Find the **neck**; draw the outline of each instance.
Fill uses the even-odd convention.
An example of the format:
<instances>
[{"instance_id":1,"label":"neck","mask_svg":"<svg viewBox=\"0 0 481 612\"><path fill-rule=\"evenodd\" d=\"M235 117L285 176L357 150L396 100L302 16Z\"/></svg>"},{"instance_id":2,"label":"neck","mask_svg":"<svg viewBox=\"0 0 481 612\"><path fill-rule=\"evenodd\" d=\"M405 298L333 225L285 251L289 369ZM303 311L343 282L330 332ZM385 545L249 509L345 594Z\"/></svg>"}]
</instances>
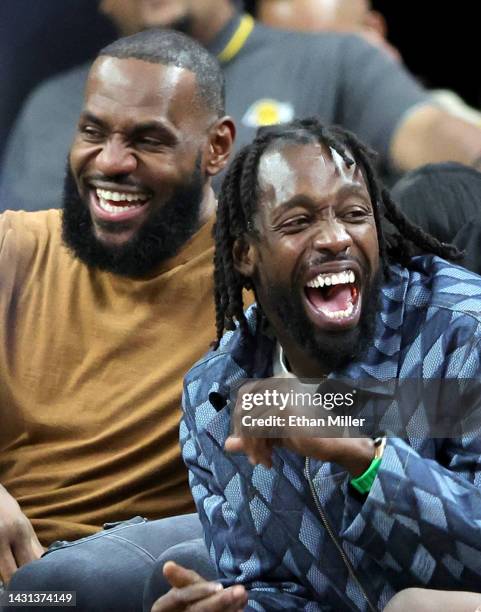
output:
<instances>
[{"instance_id":1,"label":"neck","mask_svg":"<svg viewBox=\"0 0 481 612\"><path fill-rule=\"evenodd\" d=\"M307 355L296 347L292 345L288 342L284 342L280 339L278 340L283 348L286 361L291 372L298 378L304 378L319 379L328 375L331 371L329 368L322 365L316 360Z\"/></svg>"},{"instance_id":2,"label":"neck","mask_svg":"<svg viewBox=\"0 0 481 612\"><path fill-rule=\"evenodd\" d=\"M230 19L234 16L235 12L234 6L230 0L223 0L215 4L211 10L194 21L191 30L190 35L200 43L205 46L212 42L222 29L226 26Z\"/></svg>"},{"instance_id":3,"label":"neck","mask_svg":"<svg viewBox=\"0 0 481 612\"><path fill-rule=\"evenodd\" d=\"M208 222L211 217L215 214L217 206L217 202L209 180L204 189L204 193L200 208L199 222L199 226L201 227Z\"/></svg>"}]
</instances>

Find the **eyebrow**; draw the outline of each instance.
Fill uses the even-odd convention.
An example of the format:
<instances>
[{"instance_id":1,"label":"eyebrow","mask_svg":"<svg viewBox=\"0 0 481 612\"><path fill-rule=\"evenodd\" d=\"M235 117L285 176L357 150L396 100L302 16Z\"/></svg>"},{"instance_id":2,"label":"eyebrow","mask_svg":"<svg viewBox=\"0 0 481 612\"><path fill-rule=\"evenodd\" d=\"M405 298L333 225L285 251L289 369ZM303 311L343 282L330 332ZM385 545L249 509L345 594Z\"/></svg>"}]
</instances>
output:
<instances>
[{"instance_id":1,"label":"eyebrow","mask_svg":"<svg viewBox=\"0 0 481 612\"><path fill-rule=\"evenodd\" d=\"M89 111L85 110L81 112L79 119L79 124L84 121L90 122L100 126L104 126L105 122L103 121L98 117Z\"/></svg>"},{"instance_id":2,"label":"eyebrow","mask_svg":"<svg viewBox=\"0 0 481 612\"><path fill-rule=\"evenodd\" d=\"M368 192L366 188L359 184L360 185L344 185L334 194L329 194L323 197L318 200L314 200L310 197L303 194L296 194L281 204L276 208L276 212L282 212L287 209L297 206L309 206L335 198L340 199L353 195L361 196L371 205L371 200Z\"/></svg>"}]
</instances>

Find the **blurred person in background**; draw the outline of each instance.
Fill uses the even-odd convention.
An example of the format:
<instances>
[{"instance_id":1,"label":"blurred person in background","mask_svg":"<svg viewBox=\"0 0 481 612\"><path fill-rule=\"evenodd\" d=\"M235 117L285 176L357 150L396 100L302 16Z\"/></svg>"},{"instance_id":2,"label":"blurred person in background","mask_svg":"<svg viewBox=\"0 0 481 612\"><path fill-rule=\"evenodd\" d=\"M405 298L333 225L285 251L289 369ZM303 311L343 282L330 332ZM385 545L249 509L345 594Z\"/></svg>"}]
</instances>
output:
<instances>
[{"instance_id":1,"label":"blurred person in background","mask_svg":"<svg viewBox=\"0 0 481 612\"><path fill-rule=\"evenodd\" d=\"M91 63L90 59L87 63L64 71L40 83L28 96L12 129L4 151L3 162L0 168L0 211L8 209L36 210L61 207L65 160L74 135L76 123L82 106L83 92L89 68ZM128 35L140 30L136 0L99 0L98 10L109 19L121 35ZM94 53L110 40L105 39L98 40L98 46L94 52L93 44L89 48ZM36 10L45 11L47 2L40 7L34 0ZM56 31L52 30L48 36L59 36ZM48 39L43 41L44 46L49 44ZM65 39L65 33L59 37Z\"/></svg>"},{"instance_id":2,"label":"blurred person in background","mask_svg":"<svg viewBox=\"0 0 481 612\"><path fill-rule=\"evenodd\" d=\"M388 32L387 24L383 15L378 11L373 10L370 0L257 0L252 8L259 20L269 26L289 30L309 32L324 31L349 31L356 32L369 42L383 49L395 59L402 61L399 50L389 43L387 36ZM453 91L445 89L430 90L431 97L446 110L463 119L481 127L481 112L469 106Z\"/></svg>"},{"instance_id":3,"label":"blurred person in background","mask_svg":"<svg viewBox=\"0 0 481 612\"><path fill-rule=\"evenodd\" d=\"M255 9L257 18L266 25L288 30L311 32L323 31L356 31L372 43L384 49L396 59L400 59L400 54L387 40L387 24L382 14L372 9L369 0L257 0Z\"/></svg>"},{"instance_id":4,"label":"blurred person in background","mask_svg":"<svg viewBox=\"0 0 481 612\"><path fill-rule=\"evenodd\" d=\"M143 27L176 28L194 37L220 59L226 79L226 108L236 121L238 129L237 148L250 141L259 126L289 121L295 116L316 115L328 123L338 123L356 133L377 151L383 168L403 172L423 164L451 159L468 164L478 163L481 152L481 131L464 121L449 115L433 103L429 95L395 59L360 38L349 33L325 32L314 35L285 32L265 27L239 11L238 4L229 0L138 0L133 3L139 9L139 21ZM79 108L87 67L70 72L62 83L45 85L25 109L10 142L0 189L0 207L35 209L59 206L63 171L63 156L71 136L71 125Z\"/></svg>"},{"instance_id":5,"label":"blurred person in background","mask_svg":"<svg viewBox=\"0 0 481 612\"><path fill-rule=\"evenodd\" d=\"M91 58L103 46L116 37L112 23L97 11L99 0L44 0L40 2L36 0L1 0L0 5L0 82L2 86L2 94L0 98L0 159L3 155L7 139L16 118L30 92L43 81Z\"/></svg>"},{"instance_id":6,"label":"blurred person in background","mask_svg":"<svg viewBox=\"0 0 481 612\"><path fill-rule=\"evenodd\" d=\"M481 275L481 173L471 168L455 162L445 162L437 164L428 164L406 173L394 186L392 190L393 197L407 216L415 223L442 242L454 244L465 253L463 259L458 263Z\"/></svg>"}]
</instances>

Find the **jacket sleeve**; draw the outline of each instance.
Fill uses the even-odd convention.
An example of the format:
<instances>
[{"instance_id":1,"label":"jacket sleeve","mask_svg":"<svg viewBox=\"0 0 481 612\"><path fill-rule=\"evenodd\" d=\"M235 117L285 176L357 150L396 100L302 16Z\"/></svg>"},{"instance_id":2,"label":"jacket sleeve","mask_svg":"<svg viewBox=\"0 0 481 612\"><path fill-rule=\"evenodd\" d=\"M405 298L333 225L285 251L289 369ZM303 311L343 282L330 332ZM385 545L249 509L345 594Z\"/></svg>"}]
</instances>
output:
<instances>
[{"instance_id":1,"label":"jacket sleeve","mask_svg":"<svg viewBox=\"0 0 481 612\"><path fill-rule=\"evenodd\" d=\"M204 530L206 544L224 585L243 584L248 592L248 611L293 610L303 610L314 612L322 610L320 604L310 600L312 596L303 585L295 581L282 559L265 549L258 535L251 510L257 511L258 520L262 520L262 509L248 508L257 501L252 496L249 503L249 485L241 475L229 456L223 452L221 448L201 427L197 427L188 396L184 389L183 407L184 415L180 429L180 439L184 461L188 468L191 489ZM223 487L219 482L228 483Z\"/></svg>"},{"instance_id":2,"label":"jacket sleeve","mask_svg":"<svg viewBox=\"0 0 481 612\"><path fill-rule=\"evenodd\" d=\"M342 537L364 550L369 556L380 562L384 569L417 584L436 588L478 591L481 578L481 412L479 405L481 394L481 378L479 374L479 342L474 345L461 370L459 378L474 383L471 398L479 398L468 400L462 395L459 403L470 406L471 429L461 437L425 440L411 445L399 438L389 439L383 457L380 469L368 496L362 503L353 495L349 497L344 512ZM459 406L450 406L451 411L459 410Z\"/></svg>"},{"instance_id":3,"label":"jacket sleeve","mask_svg":"<svg viewBox=\"0 0 481 612\"><path fill-rule=\"evenodd\" d=\"M352 519L353 501L349 501L344 518L344 529L341 536L362 549L387 569L415 579L419 584L448 589L478 590L481 578L481 477L480 473L481 439L477 437L470 440L448 440L441 450L448 461L444 466L438 461L422 457L402 439L392 439L388 441L379 472L372 488L359 513Z\"/></svg>"}]
</instances>

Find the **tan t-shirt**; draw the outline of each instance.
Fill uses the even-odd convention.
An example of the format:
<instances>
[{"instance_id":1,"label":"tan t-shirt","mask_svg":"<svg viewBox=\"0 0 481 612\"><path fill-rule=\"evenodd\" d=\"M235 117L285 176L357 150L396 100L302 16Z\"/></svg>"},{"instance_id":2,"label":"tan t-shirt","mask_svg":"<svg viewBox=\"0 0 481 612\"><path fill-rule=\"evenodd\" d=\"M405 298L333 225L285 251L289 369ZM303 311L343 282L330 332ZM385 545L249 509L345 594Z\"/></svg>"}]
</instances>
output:
<instances>
[{"instance_id":1,"label":"tan t-shirt","mask_svg":"<svg viewBox=\"0 0 481 612\"><path fill-rule=\"evenodd\" d=\"M212 270L213 246L211 221L198 232L176 257L164 264L151 279L134 280L87 268L62 246L59 210L33 213L7 212L0 216L0 482L15 497L45 546L54 539L72 539L90 534L107 522L123 520L138 514L153 519L194 510L188 486L186 470L181 461L178 439L182 378L195 361L204 354L215 337Z\"/></svg>"}]
</instances>

